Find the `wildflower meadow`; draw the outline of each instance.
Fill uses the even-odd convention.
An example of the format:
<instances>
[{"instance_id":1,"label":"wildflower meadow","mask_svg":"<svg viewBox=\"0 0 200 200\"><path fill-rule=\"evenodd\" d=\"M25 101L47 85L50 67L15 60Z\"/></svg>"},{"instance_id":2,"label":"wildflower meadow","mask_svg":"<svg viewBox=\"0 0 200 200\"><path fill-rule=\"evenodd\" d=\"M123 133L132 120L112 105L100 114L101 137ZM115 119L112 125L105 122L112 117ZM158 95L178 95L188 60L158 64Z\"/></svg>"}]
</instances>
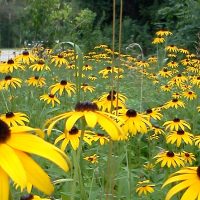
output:
<instances>
[{"instance_id":1,"label":"wildflower meadow","mask_svg":"<svg viewBox=\"0 0 200 200\"><path fill-rule=\"evenodd\" d=\"M40 44L30 47L23 47L18 49L19 53L11 55L7 60L1 60L0 65L0 189L0 200L104 200L200 200L200 150L200 62L199 55L185 47L174 43L174 32L167 29L161 29L155 32L154 37L150 42L152 50L150 54L144 54L142 46L138 43L132 43L125 49L121 49L121 30L119 25L119 30L113 28L112 44L103 43L95 46L85 53L77 42L69 41L59 42L51 48ZM119 38L114 38L114 31L119 31ZM119 40L119 47L115 45L114 40Z\"/></svg>"}]
</instances>

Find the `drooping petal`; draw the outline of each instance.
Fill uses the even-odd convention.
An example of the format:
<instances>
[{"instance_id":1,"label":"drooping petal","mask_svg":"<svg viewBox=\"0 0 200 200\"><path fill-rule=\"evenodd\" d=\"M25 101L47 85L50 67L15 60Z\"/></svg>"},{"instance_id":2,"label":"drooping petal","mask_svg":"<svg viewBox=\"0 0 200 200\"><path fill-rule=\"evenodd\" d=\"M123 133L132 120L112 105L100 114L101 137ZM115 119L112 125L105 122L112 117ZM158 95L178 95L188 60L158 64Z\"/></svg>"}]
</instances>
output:
<instances>
[{"instance_id":1,"label":"drooping petal","mask_svg":"<svg viewBox=\"0 0 200 200\"><path fill-rule=\"evenodd\" d=\"M83 113L81 112L75 112L71 115L72 116L68 118L66 122L65 129L66 127L67 131L70 131L78 119L82 117L83 115Z\"/></svg>"},{"instance_id":2,"label":"drooping petal","mask_svg":"<svg viewBox=\"0 0 200 200\"><path fill-rule=\"evenodd\" d=\"M10 146L16 149L26 152L35 154L45 158L48 159L53 162L64 170L67 171L69 170L69 161L66 155L59 149L53 145L34 135L30 134L16 134L18 135L13 134L7 142Z\"/></svg>"},{"instance_id":3,"label":"drooping petal","mask_svg":"<svg viewBox=\"0 0 200 200\"><path fill-rule=\"evenodd\" d=\"M29 156L27 154L16 150L16 153L23 164L24 167L26 172L27 178L28 183L30 183L41 191L48 195L49 195L53 192L54 188L51 182L49 177L39 165Z\"/></svg>"},{"instance_id":4,"label":"drooping petal","mask_svg":"<svg viewBox=\"0 0 200 200\"><path fill-rule=\"evenodd\" d=\"M87 112L84 112L84 114L86 122L89 127L94 128L97 122L97 115L93 112L89 111L85 111Z\"/></svg>"},{"instance_id":5,"label":"drooping petal","mask_svg":"<svg viewBox=\"0 0 200 200\"><path fill-rule=\"evenodd\" d=\"M0 199L3 200L8 200L9 196L9 178L7 174L3 171L1 167L0 168Z\"/></svg>"},{"instance_id":6,"label":"drooping petal","mask_svg":"<svg viewBox=\"0 0 200 200\"><path fill-rule=\"evenodd\" d=\"M27 182L27 180L24 168L21 162L17 156L13 149L6 144L0 144L0 167L10 176L12 180L23 188L24 188Z\"/></svg>"}]
</instances>

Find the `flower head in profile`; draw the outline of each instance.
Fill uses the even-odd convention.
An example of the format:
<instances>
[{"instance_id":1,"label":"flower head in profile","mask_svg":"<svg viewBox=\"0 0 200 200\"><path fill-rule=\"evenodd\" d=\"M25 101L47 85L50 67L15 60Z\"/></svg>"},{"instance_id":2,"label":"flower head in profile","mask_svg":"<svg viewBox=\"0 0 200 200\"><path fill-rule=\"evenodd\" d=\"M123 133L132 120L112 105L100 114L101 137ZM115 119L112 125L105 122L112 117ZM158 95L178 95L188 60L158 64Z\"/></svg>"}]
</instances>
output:
<instances>
[{"instance_id":1,"label":"flower head in profile","mask_svg":"<svg viewBox=\"0 0 200 200\"><path fill-rule=\"evenodd\" d=\"M171 151L165 151L163 152L162 152L158 154L154 157L156 160L155 164L160 163L161 163L161 167L167 166L168 168L172 166L174 167L174 168L178 166L178 167L183 166L185 165L182 157L178 154Z\"/></svg>"},{"instance_id":2,"label":"flower head in profile","mask_svg":"<svg viewBox=\"0 0 200 200\"><path fill-rule=\"evenodd\" d=\"M152 42L152 44L161 44L165 42L165 38L164 38L160 36L155 38L154 38Z\"/></svg>"},{"instance_id":3,"label":"flower head in profile","mask_svg":"<svg viewBox=\"0 0 200 200\"><path fill-rule=\"evenodd\" d=\"M98 157L95 153L94 155L84 157L84 160L86 160L92 163L93 164L94 164L98 163L98 159L99 155Z\"/></svg>"},{"instance_id":4,"label":"flower head in profile","mask_svg":"<svg viewBox=\"0 0 200 200\"><path fill-rule=\"evenodd\" d=\"M50 85L51 93L51 94L55 94L55 93L59 92L60 97L62 95L65 90L70 98L71 97L72 93L75 93L75 84L69 82L65 80L61 80L60 83L57 83L51 86Z\"/></svg>"},{"instance_id":5,"label":"flower head in profile","mask_svg":"<svg viewBox=\"0 0 200 200\"><path fill-rule=\"evenodd\" d=\"M185 130L185 128L191 129L190 124L184 120L178 118L174 118L174 120L165 122L163 125L164 127L165 125L165 129L167 130L174 131L172 130L178 131L179 129L184 130Z\"/></svg>"},{"instance_id":6,"label":"flower head in profile","mask_svg":"<svg viewBox=\"0 0 200 200\"><path fill-rule=\"evenodd\" d=\"M193 143L193 136L194 138L193 134L190 133L183 130L176 130L178 131L173 131L168 135L167 135L166 139L167 143L169 143L174 144L176 141L176 145L178 148L181 144L182 143L188 144L192 145Z\"/></svg>"},{"instance_id":7,"label":"flower head in profile","mask_svg":"<svg viewBox=\"0 0 200 200\"><path fill-rule=\"evenodd\" d=\"M61 146L61 150L65 150L67 145L70 143L73 149L76 150L78 149L80 141L81 133L83 131L79 130L76 126L73 126L71 130L67 131L65 128L64 132L61 135L56 138L55 143L56 144L62 140ZM83 133L84 137L83 138L84 141L85 135L87 133Z\"/></svg>"},{"instance_id":8,"label":"flower head in profile","mask_svg":"<svg viewBox=\"0 0 200 200\"><path fill-rule=\"evenodd\" d=\"M179 51L177 50L179 50L177 46L173 45L169 45L165 47L165 50L168 52L173 53L171 52L175 53Z\"/></svg>"},{"instance_id":9,"label":"flower head in profile","mask_svg":"<svg viewBox=\"0 0 200 200\"><path fill-rule=\"evenodd\" d=\"M155 33L157 36L161 36L161 37L165 36L169 36L172 35L172 32L171 32L167 30L160 30Z\"/></svg>"},{"instance_id":10,"label":"flower head in profile","mask_svg":"<svg viewBox=\"0 0 200 200\"><path fill-rule=\"evenodd\" d=\"M22 54L17 55L15 58L15 59L17 62L21 62L21 63L29 65L29 64L33 62L38 58L36 57L31 53L27 50L24 50L22 53Z\"/></svg>"},{"instance_id":11,"label":"flower head in profile","mask_svg":"<svg viewBox=\"0 0 200 200\"><path fill-rule=\"evenodd\" d=\"M151 180L147 180L143 181L139 181L137 184L136 193L137 191L138 196L141 196L142 194L147 195L149 193L153 193L154 191L155 184L151 184L150 181Z\"/></svg>"},{"instance_id":12,"label":"flower head in profile","mask_svg":"<svg viewBox=\"0 0 200 200\"><path fill-rule=\"evenodd\" d=\"M165 103L165 105L163 107L166 109L172 108L176 108L177 109L179 107L185 107L185 103L182 101L178 99L173 99Z\"/></svg>"},{"instance_id":13,"label":"flower head in profile","mask_svg":"<svg viewBox=\"0 0 200 200\"><path fill-rule=\"evenodd\" d=\"M98 124L102 127L103 130L108 133L113 140L118 140L119 136L124 134L122 130L119 126L114 120L118 118L116 116L105 112L99 111L97 104L87 101L84 102L76 103L75 110L64 113L47 120L46 125L48 125L47 132L49 134L51 133L52 129L56 123L63 119L67 119L65 123L65 127L64 130L66 131L70 131L78 120L80 119L84 119L88 127L93 128Z\"/></svg>"},{"instance_id":14,"label":"flower head in profile","mask_svg":"<svg viewBox=\"0 0 200 200\"><path fill-rule=\"evenodd\" d=\"M60 104L60 100L55 96L57 95L51 94L45 94L40 96L40 100L43 100L47 102L47 104L50 104L51 102L53 108L55 106L55 102L56 103Z\"/></svg>"},{"instance_id":15,"label":"flower head in profile","mask_svg":"<svg viewBox=\"0 0 200 200\"><path fill-rule=\"evenodd\" d=\"M6 75L4 79L4 80L1 81L2 88L3 86L6 90L10 87L12 87L16 89L17 87L21 87L22 80L18 78L13 77L10 75Z\"/></svg>"},{"instance_id":16,"label":"flower head in profile","mask_svg":"<svg viewBox=\"0 0 200 200\"><path fill-rule=\"evenodd\" d=\"M5 67L8 71L12 73L14 69L15 70L18 70L19 69L24 71L25 69L25 67L18 62L13 59L9 59L5 65Z\"/></svg>"},{"instance_id":17,"label":"flower head in profile","mask_svg":"<svg viewBox=\"0 0 200 200\"><path fill-rule=\"evenodd\" d=\"M173 196L179 192L184 190L184 192L182 194L181 200L196 200L200 199L200 189L199 191L200 185L200 166L198 167L186 167L172 174L164 183L162 187L162 188L170 184L170 183L174 183L173 186L168 192L165 198L165 200L169 200L172 199Z\"/></svg>"},{"instance_id":18,"label":"flower head in profile","mask_svg":"<svg viewBox=\"0 0 200 200\"><path fill-rule=\"evenodd\" d=\"M94 101L97 105L102 111L106 111L111 112L112 109L116 109L116 110L120 108L125 108L125 102L127 98L126 96L113 90L108 93L102 95L99 99Z\"/></svg>"},{"instance_id":19,"label":"flower head in profile","mask_svg":"<svg viewBox=\"0 0 200 200\"><path fill-rule=\"evenodd\" d=\"M1 153L0 162L0 175L1 179L0 184L0 196L2 200L9 200L9 191L10 179L23 190L30 184L46 194L49 195L53 192L54 188L51 182L49 177L39 165L31 158L30 154L34 154L45 158L53 162L65 171L69 170L69 162L67 156L60 150L51 144L45 141L41 138L31 133L36 133L40 134L41 130L33 128L26 126L19 126L9 127L4 121L0 120L0 155Z\"/></svg>"},{"instance_id":20,"label":"flower head in profile","mask_svg":"<svg viewBox=\"0 0 200 200\"><path fill-rule=\"evenodd\" d=\"M42 87L46 84L45 79L44 77L35 76L28 78L26 81L30 87L30 85L37 87Z\"/></svg>"},{"instance_id":21,"label":"flower head in profile","mask_svg":"<svg viewBox=\"0 0 200 200\"><path fill-rule=\"evenodd\" d=\"M88 83L84 83L81 85L81 89L85 92L89 91L90 92L92 93L95 89L95 87L87 84Z\"/></svg>"},{"instance_id":22,"label":"flower head in profile","mask_svg":"<svg viewBox=\"0 0 200 200\"><path fill-rule=\"evenodd\" d=\"M39 59L36 64L30 65L32 66L28 67L34 71L44 71L42 70L50 71L51 70L49 66L46 64L44 59Z\"/></svg>"},{"instance_id":23,"label":"flower head in profile","mask_svg":"<svg viewBox=\"0 0 200 200\"><path fill-rule=\"evenodd\" d=\"M68 63L68 62L65 58L63 54L57 54L59 55L52 56L51 63L55 63L56 66L61 67L63 65L67 65Z\"/></svg>"},{"instance_id":24,"label":"flower head in profile","mask_svg":"<svg viewBox=\"0 0 200 200\"><path fill-rule=\"evenodd\" d=\"M8 112L5 114L0 115L0 119L7 123L9 127L10 126L17 126L22 125L20 126L24 126L26 125L24 124L29 122L28 116L26 114L19 112Z\"/></svg>"},{"instance_id":25,"label":"flower head in profile","mask_svg":"<svg viewBox=\"0 0 200 200\"><path fill-rule=\"evenodd\" d=\"M151 124L149 121L147 116L139 113L136 111L132 109L121 109L119 113L119 117L121 118L123 122L122 127L125 133L129 133L133 135L136 135L136 133L140 133L144 134L147 133L148 129L150 129L152 125Z\"/></svg>"},{"instance_id":26,"label":"flower head in profile","mask_svg":"<svg viewBox=\"0 0 200 200\"><path fill-rule=\"evenodd\" d=\"M159 112L160 110L156 108L151 108L153 109L148 108L150 109L147 109L145 114L149 117L149 121L151 119L157 120L161 120L161 119L163 115Z\"/></svg>"},{"instance_id":27,"label":"flower head in profile","mask_svg":"<svg viewBox=\"0 0 200 200\"><path fill-rule=\"evenodd\" d=\"M188 153L190 152L183 151L182 153L181 151L181 155L180 153L181 157L183 157L185 163L189 163L191 166L194 160L195 162L196 159L194 154L192 153Z\"/></svg>"}]
</instances>

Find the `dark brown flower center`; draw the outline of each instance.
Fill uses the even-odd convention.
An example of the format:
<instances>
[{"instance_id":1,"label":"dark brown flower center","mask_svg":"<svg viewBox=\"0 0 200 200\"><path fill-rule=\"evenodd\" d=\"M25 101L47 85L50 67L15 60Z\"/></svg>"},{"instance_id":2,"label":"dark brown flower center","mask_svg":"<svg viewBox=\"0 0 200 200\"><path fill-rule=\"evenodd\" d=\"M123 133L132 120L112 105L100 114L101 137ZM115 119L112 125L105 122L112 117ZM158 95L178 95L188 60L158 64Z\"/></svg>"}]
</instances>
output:
<instances>
[{"instance_id":1,"label":"dark brown flower center","mask_svg":"<svg viewBox=\"0 0 200 200\"><path fill-rule=\"evenodd\" d=\"M151 114L153 112L152 109L147 109L146 112L147 114Z\"/></svg>"},{"instance_id":2,"label":"dark brown flower center","mask_svg":"<svg viewBox=\"0 0 200 200\"><path fill-rule=\"evenodd\" d=\"M113 90L108 93L111 95L116 95L118 93L114 90Z\"/></svg>"},{"instance_id":3,"label":"dark brown flower center","mask_svg":"<svg viewBox=\"0 0 200 200\"><path fill-rule=\"evenodd\" d=\"M19 199L22 200L31 200L35 197L31 194L28 194L23 196Z\"/></svg>"},{"instance_id":4,"label":"dark brown flower center","mask_svg":"<svg viewBox=\"0 0 200 200\"><path fill-rule=\"evenodd\" d=\"M14 113L12 112L7 112L6 114L6 118L10 118L14 117Z\"/></svg>"},{"instance_id":5,"label":"dark brown flower center","mask_svg":"<svg viewBox=\"0 0 200 200\"><path fill-rule=\"evenodd\" d=\"M112 101L113 99L113 101L117 98L113 95L109 94L107 97L108 102L109 101Z\"/></svg>"},{"instance_id":6,"label":"dark brown flower center","mask_svg":"<svg viewBox=\"0 0 200 200\"><path fill-rule=\"evenodd\" d=\"M39 79L39 76L37 76L33 77L37 80Z\"/></svg>"},{"instance_id":7,"label":"dark brown flower center","mask_svg":"<svg viewBox=\"0 0 200 200\"><path fill-rule=\"evenodd\" d=\"M190 92L187 93L190 95L192 95L194 93L190 91Z\"/></svg>"},{"instance_id":8,"label":"dark brown flower center","mask_svg":"<svg viewBox=\"0 0 200 200\"><path fill-rule=\"evenodd\" d=\"M163 72L167 72L169 71L165 68L164 67Z\"/></svg>"},{"instance_id":9,"label":"dark brown flower center","mask_svg":"<svg viewBox=\"0 0 200 200\"><path fill-rule=\"evenodd\" d=\"M185 153L186 158L187 157L190 157L190 154L189 153Z\"/></svg>"},{"instance_id":10,"label":"dark brown flower center","mask_svg":"<svg viewBox=\"0 0 200 200\"><path fill-rule=\"evenodd\" d=\"M198 166L197 170L197 174L200 179L200 166Z\"/></svg>"},{"instance_id":11,"label":"dark brown flower center","mask_svg":"<svg viewBox=\"0 0 200 200\"><path fill-rule=\"evenodd\" d=\"M136 117L137 116L137 112L135 110L131 109L130 109L126 112L126 116L129 117Z\"/></svg>"},{"instance_id":12,"label":"dark brown flower center","mask_svg":"<svg viewBox=\"0 0 200 200\"><path fill-rule=\"evenodd\" d=\"M97 133L97 136L102 137L106 136L105 135L100 133Z\"/></svg>"},{"instance_id":13,"label":"dark brown flower center","mask_svg":"<svg viewBox=\"0 0 200 200\"><path fill-rule=\"evenodd\" d=\"M179 74L178 73L177 77L181 77L183 75Z\"/></svg>"},{"instance_id":14,"label":"dark brown flower center","mask_svg":"<svg viewBox=\"0 0 200 200\"><path fill-rule=\"evenodd\" d=\"M39 65L43 65L44 63L44 62L41 58L38 62Z\"/></svg>"},{"instance_id":15,"label":"dark brown flower center","mask_svg":"<svg viewBox=\"0 0 200 200\"><path fill-rule=\"evenodd\" d=\"M197 76L197 80L200 80L200 75L198 78Z\"/></svg>"},{"instance_id":16,"label":"dark brown flower center","mask_svg":"<svg viewBox=\"0 0 200 200\"><path fill-rule=\"evenodd\" d=\"M50 98L54 98L56 96L53 94L49 94L49 95Z\"/></svg>"},{"instance_id":17,"label":"dark brown flower center","mask_svg":"<svg viewBox=\"0 0 200 200\"><path fill-rule=\"evenodd\" d=\"M67 81L65 80L61 80L60 84L63 85L67 85Z\"/></svg>"},{"instance_id":18,"label":"dark brown flower center","mask_svg":"<svg viewBox=\"0 0 200 200\"><path fill-rule=\"evenodd\" d=\"M178 118L174 118L173 122L180 122L180 119Z\"/></svg>"},{"instance_id":19,"label":"dark brown flower center","mask_svg":"<svg viewBox=\"0 0 200 200\"><path fill-rule=\"evenodd\" d=\"M178 130L177 133L179 135L184 135L185 132L182 130Z\"/></svg>"},{"instance_id":20,"label":"dark brown flower center","mask_svg":"<svg viewBox=\"0 0 200 200\"><path fill-rule=\"evenodd\" d=\"M178 99L173 99L172 102L174 102L174 103L178 102Z\"/></svg>"},{"instance_id":21,"label":"dark brown flower center","mask_svg":"<svg viewBox=\"0 0 200 200\"><path fill-rule=\"evenodd\" d=\"M2 143L6 142L7 139L11 136L11 132L8 125L2 120L0 120L0 143Z\"/></svg>"},{"instance_id":22,"label":"dark brown flower center","mask_svg":"<svg viewBox=\"0 0 200 200\"><path fill-rule=\"evenodd\" d=\"M85 64L86 69L88 67L90 66L87 64Z\"/></svg>"},{"instance_id":23,"label":"dark brown flower center","mask_svg":"<svg viewBox=\"0 0 200 200\"><path fill-rule=\"evenodd\" d=\"M7 62L7 64L14 64L14 61L11 59L10 58Z\"/></svg>"},{"instance_id":24,"label":"dark brown flower center","mask_svg":"<svg viewBox=\"0 0 200 200\"><path fill-rule=\"evenodd\" d=\"M58 57L59 58L63 58L63 55L59 54Z\"/></svg>"},{"instance_id":25,"label":"dark brown flower center","mask_svg":"<svg viewBox=\"0 0 200 200\"><path fill-rule=\"evenodd\" d=\"M107 70L111 70L112 68L109 66L106 67Z\"/></svg>"},{"instance_id":26,"label":"dark brown flower center","mask_svg":"<svg viewBox=\"0 0 200 200\"><path fill-rule=\"evenodd\" d=\"M12 76L9 75L5 76L4 80L5 79L7 81L12 79Z\"/></svg>"},{"instance_id":27,"label":"dark brown flower center","mask_svg":"<svg viewBox=\"0 0 200 200\"><path fill-rule=\"evenodd\" d=\"M76 135L78 132L78 130L74 125L71 130L69 132L70 135Z\"/></svg>"},{"instance_id":28,"label":"dark brown flower center","mask_svg":"<svg viewBox=\"0 0 200 200\"><path fill-rule=\"evenodd\" d=\"M82 86L88 86L88 84L87 83L83 83Z\"/></svg>"},{"instance_id":29,"label":"dark brown flower center","mask_svg":"<svg viewBox=\"0 0 200 200\"><path fill-rule=\"evenodd\" d=\"M169 157L174 157L174 153L172 151L168 151L166 155Z\"/></svg>"},{"instance_id":30,"label":"dark brown flower center","mask_svg":"<svg viewBox=\"0 0 200 200\"><path fill-rule=\"evenodd\" d=\"M29 54L30 53L26 50L25 50L21 53L25 56L28 56Z\"/></svg>"},{"instance_id":31,"label":"dark brown flower center","mask_svg":"<svg viewBox=\"0 0 200 200\"><path fill-rule=\"evenodd\" d=\"M96 103L88 102L90 101L84 101L86 102L81 102L76 104L75 109L75 111L79 112L90 111L97 111L98 109L98 107Z\"/></svg>"}]
</instances>

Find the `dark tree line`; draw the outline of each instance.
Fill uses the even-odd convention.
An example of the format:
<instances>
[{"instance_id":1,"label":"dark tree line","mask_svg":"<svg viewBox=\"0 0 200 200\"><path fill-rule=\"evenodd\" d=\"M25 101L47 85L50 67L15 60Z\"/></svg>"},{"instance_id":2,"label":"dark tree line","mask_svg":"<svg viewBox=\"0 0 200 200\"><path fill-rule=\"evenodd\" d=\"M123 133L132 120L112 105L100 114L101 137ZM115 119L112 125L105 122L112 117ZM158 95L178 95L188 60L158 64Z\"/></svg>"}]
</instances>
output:
<instances>
[{"instance_id":1,"label":"dark tree line","mask_svg":"<svg viewBox=\"0 0 200 200\"><path fill-rule=\"evenodd\" d=\"M64 41L68 40L80 43L85 50L99 43L111 43L112 33L112 12L113 0L0 0L0 48L11 47L21 47L28 44L42 42L49 46L53 46L56 41ZM200 0L176 0L178 1L168 0L164 1L158 0L123 0L123 31L122 35L123 47L134 42L140 43L148 52L148 46L150 46L152 39L156 30L163 28L171 30L174 34L174 42L187 47L191 49L195 49L195 44L198 40L197 36L200 31ZM118 23L120 4L120 0L116 0L116 30L118 30Z\"/></svg>"}]
</instances>

